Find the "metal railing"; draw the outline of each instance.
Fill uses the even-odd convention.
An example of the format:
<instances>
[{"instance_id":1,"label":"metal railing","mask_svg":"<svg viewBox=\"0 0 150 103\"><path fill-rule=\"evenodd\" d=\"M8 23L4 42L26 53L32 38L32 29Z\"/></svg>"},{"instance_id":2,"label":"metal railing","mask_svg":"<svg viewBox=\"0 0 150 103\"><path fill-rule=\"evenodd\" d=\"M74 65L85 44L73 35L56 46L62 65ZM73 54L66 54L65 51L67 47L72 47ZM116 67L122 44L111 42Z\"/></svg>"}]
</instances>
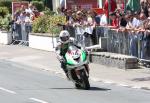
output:
<instances>
[{"instance_id":1,"label":"metal railing","mask_svg":"<svg viewBox=\"0 0 150 103\"><path fill-rule=\"evenodd\" d=\"M15 27L12 33L12 35L13 43L11 44L25 45L27 46L28 44L28 39L29 31L30 33L32 29L32 25L27 23L23 23L19 24L15 23L13 24L14 26L12 27Z\"/></svg>"},{"instance_id":2,"label":"metal railing","mask_svg":"<svg viewBox=\"0 0 150 103\"><path fill-rule=\"evenodd\" d=\"M85 27L81 26L77 27L68 26L66 29L68 30L71 36L71 37L75 37L76 40L79 45L86 47L94 45L99 44L99 38L105 37L107 40L107 52L117 53L121 54L130 55L134 56L140 59L145 59L150 60L150 36L148 32L138 32L123 31L119 31L105 27L97 26L92 30L96 33L88 33L86 29L90 27ZM30 24L15 24L15 30L13 34L12 32L14 41L13 43L14 45L17 41L21 45L28 45L28 35L32 28ZM92 39L96 41L93 45Z\"/></svg>"},{"instance_id":3,"label":"metal railing","mask_svg":"<svg viewBox=\"0 0 150 103\"><path fill-rule=\"evenodd\" d=\"M145 59L149 60L150 58L150 35L148 33L144 32L138 32L122 31L118 31L114 29L109 29L111 28L98 26L93 29L95 29L96 43L97 44L99 44L99 38L104 37L107 39L107 52L117 53L121 54L130 55L137 57L141 59ZM78 43L82 45L83 46L89 46L93 45L91 41L92 37L90 34L90 36L86 36L85 33L85 28L83 27L74 27L76 28L71 29L75 31L73 35L74 35ZM68 30L70 33L74 31L72 31Z\"/></svg>"}]
</instances>

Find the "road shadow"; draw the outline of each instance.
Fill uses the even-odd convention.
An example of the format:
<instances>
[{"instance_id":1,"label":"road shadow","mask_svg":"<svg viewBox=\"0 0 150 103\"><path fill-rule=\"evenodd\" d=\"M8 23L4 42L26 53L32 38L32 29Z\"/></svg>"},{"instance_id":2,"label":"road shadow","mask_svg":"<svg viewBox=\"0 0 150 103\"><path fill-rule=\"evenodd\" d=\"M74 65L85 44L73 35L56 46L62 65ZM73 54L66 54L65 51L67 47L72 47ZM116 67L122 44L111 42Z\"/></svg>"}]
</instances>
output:
<instances>
[{"instance_id":1,"label":"road shadow","mask_svg":"<svg viewBox=\"0 0 150 103\"><path fill-rule=\"evenodd\" d=\"M92 87L88 90L91 91L107 91L112 89L105 88L93 87ZM75 89L77 88L48 88L50 89L63 90L68 90ZM84 90L82 89L77 89L79 90Z\"/></svg>"},{"instance_id":2,"label":"road shadow","mask_svg":"<svg viewBox=\"0 0 150 103\"><path fill-rule=\"evenodd\" d=\"M105 88L93 87L92 87L88 90L93 91L108 91L112 89Z\"/></svg>"},{"instance_id":3,"label":"road shadow","mask_svg":"<svg viewBox=\"0 0 150 103\"><path fill-rule=\"evenodd\" d=\"M138 81L136 82L145 81L150 81L150 77L145 77L141 78L135 78L130 81Z\"/></svg>"},{"instance_id":4,"label":"road shadow","mask_svg":"<svg viewBox=\"0 0 150 103\"><path fill-rule=\"evenodd\" d=\"M54 89L63 90L67 89L66 90L72 89L76 89L74 88L48 88L50 89Z\"/></svg>"}]
</instances>

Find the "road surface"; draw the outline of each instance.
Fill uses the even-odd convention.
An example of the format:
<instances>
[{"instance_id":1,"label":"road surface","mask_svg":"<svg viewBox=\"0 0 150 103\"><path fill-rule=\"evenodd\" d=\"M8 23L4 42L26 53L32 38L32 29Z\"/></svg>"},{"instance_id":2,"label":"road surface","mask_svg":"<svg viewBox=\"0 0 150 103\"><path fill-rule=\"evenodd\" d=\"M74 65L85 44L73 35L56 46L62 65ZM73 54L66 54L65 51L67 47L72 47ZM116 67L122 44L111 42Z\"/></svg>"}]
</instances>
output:
<instances>
[{"instance_id":1,"label":"road surface","mask_svg":"<svg viewBox=\"0 0 150 103\"><path fill-rule=\"evenodd\" d=\"M52 72L44 71L41 70L33 67L31 67L17 63L12 62L4 60L0 60L0 103L150 103L150 91L143 90L124 87L107 84L106 84L99 82L90 81L91 85L91 90L79 90L75 89L73 83L64 78L62 74L56 74Z\"/></svg>"}]
</instances>

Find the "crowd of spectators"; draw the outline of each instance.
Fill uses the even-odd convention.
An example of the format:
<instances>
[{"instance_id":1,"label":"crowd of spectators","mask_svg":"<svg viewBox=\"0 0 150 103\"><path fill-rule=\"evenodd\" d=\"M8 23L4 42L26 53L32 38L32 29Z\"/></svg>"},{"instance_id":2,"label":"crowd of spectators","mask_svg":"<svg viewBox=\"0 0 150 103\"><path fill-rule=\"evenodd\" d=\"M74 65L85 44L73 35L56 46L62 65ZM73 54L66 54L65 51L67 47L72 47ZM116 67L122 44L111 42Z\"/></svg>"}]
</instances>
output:
<instances>
[{"instance_id":1,"label":"crowd of spectators","mask_svg":"<svg viewBox=\"0 0 150 103\"><path fill-rule=\"evenodd\" d=\"M40 14L36 8L36 7L31 4L29 4L28 7L27 7L23 5L21 5L21 7L15 11L13 15L13 19L10 23L12 29L13 39L14 40L22 39L22 35L20 34L22 34L22 30L24 27L24 31L25 29L27 33L31 32L32 28L32 23L34 19L40 15Z\"/></svg>"},{"instance_id":2,"label":"crowd of spectators","mask_svg":"<svg viewBox=\"0 0 150 103\"><path fill-rule=\"evenodd\" d=\"M73 9L66 9L62 8L61 10L59 7L58 12L58 14L65 15L66 17L67 22L64 27L65 30L69 25L75 28L76 28L76 35L79 34L84 34L84 38L86 39L89 35L92 41L92 45L94 45L98 42L96 42L97 39L95 31L95 27L98 26L102 26L110 28L116 30L116 31L129 32L129 34L133 34L131 33L137 34L141 33L141 32L145 34L143 37L146 42L144 42L146 47L146 48L150 48L149 46L150 44L150 35L149 37L150 31L150 4L149 0L141 0L140 5L140 10L136 11L129 10L125 10L122 8L117 8L117 7L116 3L112 0L110 1L113 1L111 6L112 6L110 11L108 12L108 4L107 0L106 0L105 4L104 2L103 13L101 14L97 14L94 9L86 9L76 8L72 10ZM130 50L131 53L130 54L134 56L137 56L137 54L135 54L135 50ZM131 46L133 43L133 37L131 40ZM78 28L79 26L80 30ZM89 46L88 44L87 46ZM131 49L133 49L132 47Z\"/></svg>"},{"instance_id":3,"label":"crowd of spectators","mask_svg":"<svg viewBox=\"0 0 150 103\"><path fill-rule=\"evenodd\" d=\"M77 37L78 41L83 41L83 44L86 46L94 45L98 43L98 39L95 28L98 26L101 26L113 29L118 32L120 31L123 32L129 32L129 34L139 34L141 33L146 34L143 37L146 42L144 42L146 47L150 49L150 1L148 0L140 0L140 10L136 11L128 10L124 10L124 7L120 7L119 9L115 1L116 0L110 0L111 7L110 11L108 8L109 8L108 4L108 0L106 0L104 4L103 11L103 13L99 14L93 9L83 9L79 7L75 7L74 9L57 8L57 14L60 15L66 16L66 24L58 24L58 26L63 26L63 29L68 29L68 27L72 27L75 31L75 35L73 36ZM20 9L15 12L13 22L15 22L16 26L18 25L16 24L27 24L29 28L28 30L31 31L31 26L34 19L40 15L40 14L36 8L31 4L29 4L29 5L26 9L26 7L22 5ZM134 56L137 56L137 51L136 54L137 48L133 50L134 47L136 47L134 41L135 43L135 37L132 36L131 41L131 47L130 54ZM15 25L13 29L16 29ZM145 53L141 54L144 55L144 54Z\"/></svg>"},{"instance_id":4,"label":"crowd of spectators","mask_svg":"<svg viewBox=\"0 0 150 103\"><path fill-rule=\"evenodd\" d=\"M23 5L21 5L21 8L14 13L13 18L16 23L32 23L32 22L35 18L36 17L40 14L39 13L37 9L35 8L36 7L31 4L29 4L28 7L26 7Z\"/></svg>"},{"instance_id":5,"label":"crowd of spectators","mask_svg":"<svg viewBox=\"0 0 150 103\"><path fill-rule=\"evenodd\" d=\"M71 25L74 29L75 27L76 36L79 36L79 38L83 38L80 41L89 40L86 42L92 42L90 43L86 43L85 46L87 46L94 45L98 43L98 41L95 28L97 26L105 26L113 28L117 28L119 23L118 19L121 19L121 16L123 19L123 15L120 14L123 12L123 9L117 9L117 5L115 1L114 0L110 0L113 1L109 3L111 3L111 9L109 13L108 8L108 1L106 0L105 4L104 2L103 12L102 14L98 14L95 10L90 8L88 9L83 9L79 7L78 6L73 9L70 9L58 8L57 13L60 15L65 15L67 23L64 25L63 25L66 30L68 26L70 27ZM111 25L108 21L108 16L112 21ZM123 22L125 22L124 20ZM82 37L83 36L85 37Z\"/></svg>"},{"instance_id":6,"label":"crowd of spectators","mask_svg":"<svg viewBox=\"0 0 150 103\"><path fill-rule=\"evenodd\" d=\"M58 13L58 14L65 15L67 19L67 24L65 25L80 26L78 25L83 26L106 26L118 29L118 28L122 27L126 27L128 29L136 29L140 27L142 28L143 21L148 20L150 15L149 10L149 4L148 0L141 0L141 10L133 12L134 11L128 10L127 9L124 13L124 9L118 8L117 7L115 2L112 2L113 7L111 8L113 9L108 12L108 7L107 2L105 6L104 4L103 11L103 13L101 14L97 14L94 9L84 9L78 8L71 10L73 9L66 9L62 8L60 11L60 7ZM107 19L109 18L110 20Z\"/></svg>"},{"instance_id":7,"label":"crowd of spectators","mask_svg":"<svg viewBox=\"0 0 150 103\"><path fill-rule=\"evenodd\" d=\"M94 36L96 35L93 34L93 31L96 31L94 30L96 25L99 25L100 21L100 16L102 15L97 15L97 14L94 10L90 9L92 10L78 8L72 9L67 9L61 8L63 9L58 8L58 14L66 16L66 23L67 24L63 25L63 29L68 29L66 28L71 27L76 28L76 36L82 36L82 34L87 38L92 38L90 37L95 38ZM91 39L93 40L93 44L95 40Z\"/></svg>"}]
</instances>

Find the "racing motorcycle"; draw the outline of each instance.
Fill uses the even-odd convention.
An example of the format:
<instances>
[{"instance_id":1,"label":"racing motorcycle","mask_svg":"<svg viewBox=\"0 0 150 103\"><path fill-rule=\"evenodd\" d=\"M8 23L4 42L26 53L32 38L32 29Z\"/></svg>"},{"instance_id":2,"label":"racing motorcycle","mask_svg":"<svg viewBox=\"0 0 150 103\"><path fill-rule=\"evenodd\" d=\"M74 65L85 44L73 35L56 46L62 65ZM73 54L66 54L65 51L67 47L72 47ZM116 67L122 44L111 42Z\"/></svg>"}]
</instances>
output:
<instances>
[{"instance_id":1,"label":"racing motorcycle","mask_svg":"<svg viewBox=\"0 0 150 103\"><path fill-rule=\"evenodd\" d=\"M68 76L69 80L70 80L74 83L76 88L78 89L82 89L86 90L90 89L90 84L88 79L89 77L89 68L87 67L88 63L88 53L84 50L80 49L74 45L70 45L66 54L65 55L66 62L66 66L68 70Z\"/></svg>"}]
</instances>

